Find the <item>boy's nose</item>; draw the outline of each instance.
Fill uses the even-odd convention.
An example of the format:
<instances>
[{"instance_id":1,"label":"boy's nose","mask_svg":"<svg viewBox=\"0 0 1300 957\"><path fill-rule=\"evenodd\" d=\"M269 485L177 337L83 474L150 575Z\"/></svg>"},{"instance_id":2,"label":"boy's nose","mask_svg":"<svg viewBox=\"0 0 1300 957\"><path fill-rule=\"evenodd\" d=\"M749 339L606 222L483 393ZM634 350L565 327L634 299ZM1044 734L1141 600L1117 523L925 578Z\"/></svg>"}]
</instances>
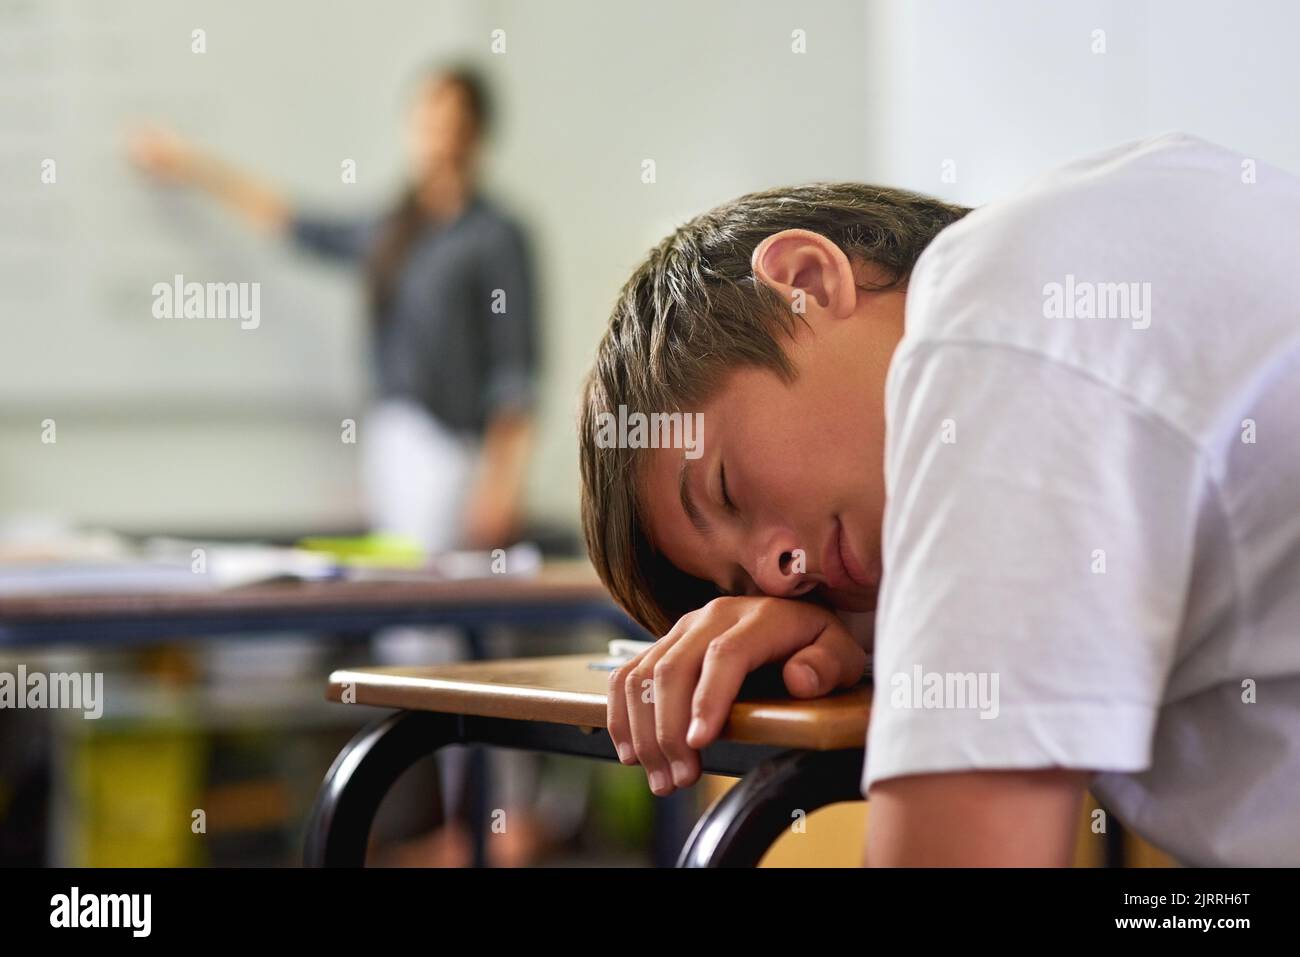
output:
<instances>
[{"instance_id":1,"label":"boy's nose","mask_svg":"<svg viewBox=\"0 0 1300 957\"><path fill-rule=\"evenodd\" d=\"M771 546L766 554L760 556L754 580L764 594L779 597L800 597L816 587L816 583L807 575L807 556L804 550L787 542Z\"/></svg>"}]
</instances>

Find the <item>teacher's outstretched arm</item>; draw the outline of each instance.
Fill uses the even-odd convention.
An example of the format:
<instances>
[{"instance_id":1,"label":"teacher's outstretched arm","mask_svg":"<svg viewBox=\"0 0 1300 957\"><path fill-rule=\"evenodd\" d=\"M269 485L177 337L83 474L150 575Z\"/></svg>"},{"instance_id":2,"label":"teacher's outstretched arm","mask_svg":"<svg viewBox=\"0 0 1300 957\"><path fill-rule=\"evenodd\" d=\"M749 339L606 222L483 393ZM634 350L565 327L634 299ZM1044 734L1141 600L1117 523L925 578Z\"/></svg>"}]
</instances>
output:
<instances>
[{"instance_id":1,"label":"teacher's outstretched arm","mask_svg":"<svg viewBox=\"0 0 1300 957\"><path fill-rule=\"evenodd\" d=\"M127 140L127 154L135 166L156 181L194 188L211 196L252 226L267 233L285 234L292 220L289 202L273 187L227 163L171 130L151 127L140 127L129 132Z\"/></svg>"}]
</instances>

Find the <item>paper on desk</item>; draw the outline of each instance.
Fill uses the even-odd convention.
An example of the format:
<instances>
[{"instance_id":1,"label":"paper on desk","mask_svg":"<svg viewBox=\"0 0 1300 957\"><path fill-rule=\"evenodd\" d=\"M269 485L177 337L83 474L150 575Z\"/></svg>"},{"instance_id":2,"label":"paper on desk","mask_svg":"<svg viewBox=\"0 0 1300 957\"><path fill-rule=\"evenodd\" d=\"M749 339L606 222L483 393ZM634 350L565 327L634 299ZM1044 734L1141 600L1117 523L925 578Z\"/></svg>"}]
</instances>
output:
<instances>
[{"instance_id":1,"label":"paper on desk","mask_svg":"<svg viewBox=\"0 0 1300 957\"><path fill-rule=\"evenodd\" d=\"M595 670L613 671L636 656L653 646L654 642L628 639L615 639L610 642L608 648L608 657L588 663L588 668Z\"/></svg>"},{"instance_id":2,"label":"paper on desk","mask_svg":"<svg viewBox=\"0 0 1300 957\"><path fill-rule=\"evenodd\" d=\"M252 543L206 543L178 539L154 538L144 542L141 551L147 559L185 568L193 577L206 578L210 588L224 588L282 579L307 580L322 580L337 577L340 573L336 562L330 557L301 549Z\"/></svg>"},{"instance_id":3,"label":"paper on desk","mask_svg":"<svg viewBox=\"0 0 1300 957\"><path fill-rule=\"evenodd\" d=\"M16 550L10 550L9 561L0 561L0 597L137 592L184 593L210 591L285 578L313 580L337 576L337 569L330 559L298 550L251 544L208 544L167 539L152 539L137 547L126 545L82 551L66 548L39 554L29 549L20 559Z\"/></svg>"},{"instance_id":4,"label":"paper on desk","mask_svg":"<svg viewBox=\"0 0 1300 957\"><path fill-rule=\"evenodd\" d=\"M49 562L0 565L0 597L119 592L172 592L205 590L213 587L211 583L185 568L159 563L106 560L97 562Z\"/></svg>"}]
</instances>

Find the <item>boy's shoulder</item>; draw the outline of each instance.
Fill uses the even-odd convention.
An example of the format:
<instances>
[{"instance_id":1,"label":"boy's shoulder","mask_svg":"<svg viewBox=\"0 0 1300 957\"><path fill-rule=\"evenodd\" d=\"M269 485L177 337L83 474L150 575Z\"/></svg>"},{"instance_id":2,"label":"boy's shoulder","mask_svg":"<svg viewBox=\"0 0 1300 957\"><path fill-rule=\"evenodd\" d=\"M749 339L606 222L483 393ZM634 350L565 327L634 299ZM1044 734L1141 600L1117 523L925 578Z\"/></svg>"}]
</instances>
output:
<instances>
[{"instance_id":1,"label":"boy's shoulder","mask_svg":"<svg viewBox=\"0 0 1300 957\"><path fill-rule=\"evenodd\" d=\"M1078 160L1038 176L1015 193L982 206L941 232L919 259L910 284L926 293L941 282L946 289L981 302L1012 295L1011 308L1040 304L1044 284L1074 273L1078 279L1121 281L1121 274L1169 266L1168 252L1195 240L1188 228L1196 221L1203 230L1214 213L1241 196L1242 155L1186 133L1168 133L1125 144ZM1269 181L1282 180L1300 198L1300 180L1270 169ZM921 335L943 330L908 326L910 334ZM946 316L922 315L920 319L933 321Z\"/></svg>"},{"instance_id":2,"label":"boy's shoulder","mask_svg":"<svg viewBox=\"0 0 1300 957\"><path fill-rule=\"evenodd\" d=\"M1259 183L1259 163L1242 154L1187 133L1170 132L1123 144L1079 159L1036 176L1013 193L978 208L942 232L928 251L972 246L996 248L997 244L1031 241L1048 251L1058 244L1074 245L1091 235L1081 227L1130 230L1173 225L1180 215L1195 216L1214 193L1236 198L1240 186ZM1268 166L1263 185L1297 188L1300 182L1290 174ZM1198 208L1173 209L1158 205L1174 199L1199 200ZM1093 232L1093 239L1106 238Z\"/></svg>"},{"instance_id":3,"label":"boy's shoulder","mask_svg":"<svg viewBox=\"0 0 1300 957\"><path fill-rule=\"evenodd\" d=\"M1043 175L1012 196L976 210L941 233L920 258L909 281L905 335L895 359L899 364L944 344L1000 346L1038 357L1098 381L1159 413L1197 439L1217 427L1223 399L1258 374L1261 358L1280 345L1294 325L1289 304L1300 296L1300 280L1279 237L1294 236L1300 217L1300 179L1188 134L1172 133L1133 142L1080 160ZM1248 316L1225 306L1245 299L1256 305Z\"/></svg>"}]
</instances>

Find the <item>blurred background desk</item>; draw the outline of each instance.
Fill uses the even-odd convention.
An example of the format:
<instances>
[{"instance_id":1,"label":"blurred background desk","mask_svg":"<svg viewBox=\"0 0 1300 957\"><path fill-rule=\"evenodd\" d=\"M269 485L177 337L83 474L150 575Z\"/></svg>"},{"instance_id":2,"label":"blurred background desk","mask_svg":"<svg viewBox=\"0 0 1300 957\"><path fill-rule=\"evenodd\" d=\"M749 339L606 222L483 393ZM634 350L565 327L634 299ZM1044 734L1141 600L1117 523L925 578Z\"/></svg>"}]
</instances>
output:
<instances>
[{"instance_id":1,"label":"blurred background desk","mask_svg":"<svg viewBox=\"0 0 1300 957\"><path fill-rule=\"evenodd\" d=\"M96 643L282 631L368 631L395 625L453 625L470 629L493 625L605 623L634 638L645 639L644 631L615 606L587 563L553 563L534 576L508 576L452 581L365 581L285 582L198 593L110 594L15 597L0 600L0 648L67 643L93 647Z\"/></svg>"},{"instance_id":2,"label":"blurred background desk","mask_svg":"<svg viewBox=\"0 0 1300 957\"><path fill-rule=\"evenodd\" d=\"M585 562L547 563L538 574L451 581L289 581L194 593L133 593L17 596L0 599L0 671L99 672L105 675L103 718L85 721L79 711L0 711L0 863L116 865L291 864L298 860L306 811L331 758L362 723L362 716L323 702L320 689L331 669L375 663L372 634L398 626L453 626L466 638L472 658L499 654L492 641L553 652L602 649L611 637L645 634L615 606ZM388 836L396 843L411 834L409 806L391 812ZM471 795L485 793L485 764L471 756ZM590 787L585 778L571 788Z\"/></svg>"}]
</instances>

